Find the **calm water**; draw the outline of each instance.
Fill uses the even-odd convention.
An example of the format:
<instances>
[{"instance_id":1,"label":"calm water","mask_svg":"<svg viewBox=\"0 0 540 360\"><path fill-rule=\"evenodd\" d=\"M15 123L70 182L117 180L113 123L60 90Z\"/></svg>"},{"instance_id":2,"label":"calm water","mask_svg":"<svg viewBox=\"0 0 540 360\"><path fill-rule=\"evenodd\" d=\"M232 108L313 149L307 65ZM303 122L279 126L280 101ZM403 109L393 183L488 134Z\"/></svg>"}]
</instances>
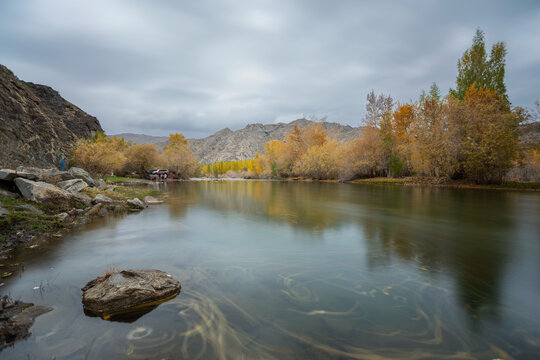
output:
<instances>
[{"instance_id":1,"label":"calm water","mask_svg":"<svg viewBox=\"0 0 540 360\"><path fill-rule=\"evenodd\" d=\"M433 188L280 182L234 181L228 182L188 182L168 185L169 204L153 207L139 213L95 223L46 247L18 250L13 260L21 269L0 289L24 300L54 307L54 311L38 318L29 338L0 353L2 359L84 359L251 359L255 358L296 359L539 359L540 347L540 193L437 189ZM88 281L110 268L156 268L169 272L182 283L182 294L132 323L113 322L84 316L80 288Z\"/></svg>"}]
</instances>

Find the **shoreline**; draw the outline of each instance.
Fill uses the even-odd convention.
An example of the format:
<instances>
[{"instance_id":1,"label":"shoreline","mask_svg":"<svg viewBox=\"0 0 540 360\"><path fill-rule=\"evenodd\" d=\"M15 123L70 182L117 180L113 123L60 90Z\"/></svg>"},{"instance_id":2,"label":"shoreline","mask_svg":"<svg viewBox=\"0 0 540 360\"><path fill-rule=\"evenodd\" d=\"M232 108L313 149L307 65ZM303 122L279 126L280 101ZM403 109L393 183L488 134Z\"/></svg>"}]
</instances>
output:
<instances>
[{"instance_id":1,"label":"shoreline","mask_svg":"<svg viewBox=\"0 0 540 360\"><path fill-rule=\"evenodd\" d=\"M540 182L526 182L510 181L499 184L478 184L469 181L453 180L446 182L442 181L440 178L422 177L391 178L383 177L365 178L349 180L327 179L314 179L297 177L283 178L273 177L275 178L244 178L240 177L236 178L212 178L195 178L186 181L280 181L316 183L338 183L362 185L388 185L411 186L418 186L463 189L486 190L513 191L540 192Z\"/></svg>"}]
</instances>

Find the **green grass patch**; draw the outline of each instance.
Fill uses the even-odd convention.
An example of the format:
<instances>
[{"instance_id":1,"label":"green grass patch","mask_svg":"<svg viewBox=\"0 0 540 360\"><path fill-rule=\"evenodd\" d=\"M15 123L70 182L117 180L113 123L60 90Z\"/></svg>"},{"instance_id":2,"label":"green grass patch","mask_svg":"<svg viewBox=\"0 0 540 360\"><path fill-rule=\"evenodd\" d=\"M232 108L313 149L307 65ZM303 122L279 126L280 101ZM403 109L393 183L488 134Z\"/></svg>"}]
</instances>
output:
<instances>
[{"instance_id":1,"label":"green grass patch","mask_svg":"<svg viewBox=\"0 0 540 360\"><path fill-rule=\"evenodd\" d=\"M366 184L399 184L401 185L407 183L407 181L403 179L393 178L369 178L367 179L358 179L351 181L351 183Z\"/></svg>"},{"instance_id":2,"label":"green grass patch","mask_svg":"<svg viewBox=\"0 0 540 360\"><path fill-rule=\"evenodd\" d=\"M123 201L137 197L141 200L146 196L152 196L158 198L162 196L164 192L151 188L145 184L138 185L117 185L114 191L101 190L93 189L88 189L83 190L86 194L92 197L96 196L98 194L102 194L114 200L118 200Z\"/></svg>"},{"instance_id":3,"label":"green grass patch","mask_svg":"<svg viewBox=\"0 0 540 360\"><path fill-rule=\"evenodd\" d=\"M63 227L62 223L58 221L54 215L40 214L26 211L13 210L4 218L0 220L0 232L3 234L13 233L19 230L33 230L41 232L51 232Z\"/></svg>"},{"instance_id":4,"label":"green grass patch","mask_svg":"<svg viewBox=\"0 0 540 360\"><path fill-rule=\"evenodd\" d=\"M540 182L505 182L501 184L491 185L489 186L491 187L498 188L519 189L523 189L540 190Z\"/></svg>"},{"instance_id":5,"label":"green grass patch","mask_svg":"<svg viewBox=\"0 0 540 360\"><path fill-rule=\"evenodd\" d=\"M143 179L138 178L122 177L112 176L108 176L106 177L105 178L106 182L113 183L129 182L138 181L143 181Z\"/></svg>"}]
</instances>

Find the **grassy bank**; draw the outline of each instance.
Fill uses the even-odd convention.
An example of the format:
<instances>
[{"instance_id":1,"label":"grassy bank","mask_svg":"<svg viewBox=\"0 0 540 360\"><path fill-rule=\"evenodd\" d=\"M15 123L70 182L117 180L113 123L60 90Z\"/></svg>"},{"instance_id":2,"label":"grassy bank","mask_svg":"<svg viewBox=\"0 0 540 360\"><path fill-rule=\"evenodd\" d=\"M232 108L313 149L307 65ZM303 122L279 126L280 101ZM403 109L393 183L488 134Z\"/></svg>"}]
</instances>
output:
<instances>
[{"instance_id":1,"label":"grassy bank","mask_svg":"<svg viewBox=\"0 0 540 360\"><path fill-rule=\"evenodd\" d=\"M442 187L457 188L482 189L505 190L540 191L540 182L504 182L500 184L477 184L473 182L461 180L455 180L443 181L439 178L421 177L408 177L399 179L391 178L376 178L356 179L348 182L348 183L359 184L371 184L375 185L379 184L408 185L418 185Z\"/></svg>"}]
</instances>

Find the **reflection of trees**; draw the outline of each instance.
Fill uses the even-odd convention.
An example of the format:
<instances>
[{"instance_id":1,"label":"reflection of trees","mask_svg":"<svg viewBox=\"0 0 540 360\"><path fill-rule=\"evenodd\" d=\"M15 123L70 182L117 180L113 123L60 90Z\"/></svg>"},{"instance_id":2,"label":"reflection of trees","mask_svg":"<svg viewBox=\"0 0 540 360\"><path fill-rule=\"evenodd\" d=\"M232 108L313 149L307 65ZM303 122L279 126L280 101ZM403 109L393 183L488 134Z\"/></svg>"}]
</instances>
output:
<instances>
[{"instance_id":1,"label":"reflection of trees","mask_svg":"<svg viewBox=\"0 0 540 360\"><path fill-rule=\"evenodd\" d=\"M440 273L456 277L459 300L474 316L486 306L495 309L499 303L500 283L504 265L509 255L507 231L514 226L511 214L513 210L512 194L501 192L487 192L418 187L374 186L339 184L286 182L230 181L226 182L196 182L182 183L171 190L171 216L183 216L190 203L196 202L202 206L228 213L239 212L248 216L286 223L305 231L316 233L356 223L360 229L367 248L368 266L373 269L387 266L396 261L404 261L415 264L419 270L436 276Z\"/></svg>"}]
</instances>

